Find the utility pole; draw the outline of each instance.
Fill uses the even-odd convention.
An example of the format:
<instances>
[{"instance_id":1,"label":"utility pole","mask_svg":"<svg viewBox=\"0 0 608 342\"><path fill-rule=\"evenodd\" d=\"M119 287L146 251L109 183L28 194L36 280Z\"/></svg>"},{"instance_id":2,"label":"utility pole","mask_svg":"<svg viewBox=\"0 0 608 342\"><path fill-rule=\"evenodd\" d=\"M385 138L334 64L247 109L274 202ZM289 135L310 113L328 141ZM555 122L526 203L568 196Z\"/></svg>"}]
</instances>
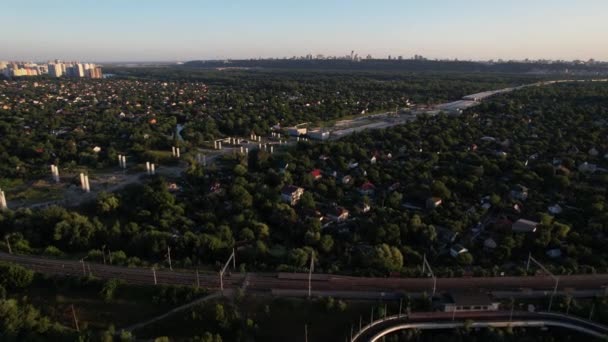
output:
<instances>
[{"instance_id":1,"label":"utility pole","mask_svg":"<svg viewBox=\"0 0 608 342\"><path fill-rule=\"evenodd\" d=\"M223 288L223 276L227 267L229 266L231 259L233 262L233 266L235 269L235 250L234 247L232 253L222 269L221 269L219 273L220 279L220 288L223 293L224 286Z\"/></svg>"},{"instance_id":2,"label":"utility pole","mask_svg":"<svg viewBox=\"0 0 608 342\"><path fill-rule=\"evenodd\" d=\"M361 332L362 328L362 317L360 314L359 325L359 332Z\"/></svg>"},{"instance_id":3,"label":"utility pole","mask_svg":"<svg viewBox=\"0 0 608 342\"><path fill-rule=\"evenodd\" d=\"M400 318L401 317L402 309L402 298L400 298L399 311L398 317Z\"/></svg>"},{"instance_id":4,"label":"utility pole","mask_svg":"<svg viewBox=\"0 0 608 342\"><path fill-rule=\"evenodd\" d=\"M511 305L510 316L509 320L511 323L512 319L514 310L514 299L515 298L511 297Z\"/></svg>"},{"instance_id":5,"label":"utility pole","mask_svg":"<svg viewBox=\"0 0 608 342\"><path fill-rule=\"evenodd\" d=\"M551 272L538 261L530 255L532 254L530 253L529 252L529 257L527 263L527 267L526 272L528 272L530 264L532 261L534 263L552 278L555 282L554 288L551 295L549 304L548 308L548 312L551 312L552 305L554 297L556 294L558 288L559 282L559 276L555 275Z\"/></svg>"},{"instance_id":6,"label":"utility pole","mask_svg":"<svg viewBox=\"0 0 608 342\"><path fill-rule=\"evenodd\" d=\"M7 236L6 234L5 238L7 245L9 254L12 254L12 249L10 243L8 234Z\"/></svg>"},{"instance_id":7,"label":"utility pole","mask_svg":"<svg viewBox=\"0 0 608 342\"><path fill-rule=\"evenodd\" d=\"M172 270L171 253L171 249L168 245L167 250L167 254L168 262L171 272Z\"/></svg>"},{"instance_id":8,"label":"utility pole","mask_svg":"<svg viewBox=\"0 0 608 342\"><path fill-rule=\"evenodd\" d=\"M154 267L152 267L153 278L154 280L154 285L157 285L157 279L156 272Z\"/></svg>"},{"instance_id":9,"label":"utility pole","mask_svg":"<svg viewBox=\"0 0 608 342\"><path fill-rule=\"evenodd\" d=\"M311 256L309 269L308 282L308 298L311 298L311 280L312 274L314 267L314 252L311 252Z\"/></svg>"},{"instance_id":10,"label":"utility pole","mask_svg":"<svg viewBox=\"0 0 608 342\"><path fill-rule=\"evenodd\" d=\"M71 309L75 326L76 331L80 333L78 321L75 310L73 303L71 306Z\"/></svg>"},{"instance_id":11,"label":"utility pole","mask_svg":"<svg viewBox=\"0 0 608 342\"><path fill-rule=\"evenodd\" d=\"M436 292L436 287L437 279L434 274L430 265L426 257L426 254L424 254L423 257L423 263L422 272L424 275L427 268L428 268L429 275L432 277L433 283L432 292L432 296L433 298Z\"/></svg>"},{"instance_id":12,"label":"utility pole","mask_svg":"<svg viewBox=\"0 0 608 342\"><path fill-rule=\"evenodd\" d=\"M102 248L102 253L103 263L105 266L106 262L105 253L105 247L107 246L103 245Z\"/></svg>"},{"instance_id":13,"label":"utility pole","mask_svg":"<svg viewBox=\"0 0 608 342\"><path fill-rule=\"evenodd\" d=\"M308 333L307 324L304 325L305 335L305 342L308 342Z\"/></svg>"}]
</instances>

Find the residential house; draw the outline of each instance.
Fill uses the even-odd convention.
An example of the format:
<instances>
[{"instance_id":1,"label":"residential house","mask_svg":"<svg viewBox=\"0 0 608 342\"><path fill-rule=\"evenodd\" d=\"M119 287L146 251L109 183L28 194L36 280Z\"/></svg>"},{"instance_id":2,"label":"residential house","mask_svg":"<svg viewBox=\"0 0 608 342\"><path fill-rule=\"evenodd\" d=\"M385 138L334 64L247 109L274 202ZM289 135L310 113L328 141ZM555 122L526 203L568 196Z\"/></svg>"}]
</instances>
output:
<instances>
[{"instance_id":1,"label":"residential house","mask_svg":"<svg viewBox=\"0 0 608 342\"><path fill-rule=\"evenodd\" d=\"M598 156L599 152L595 147L592 147L588 152L589 155L593 157L594 157Z\"/></svg>"},{"instance_id":2,"label":"residential house","mask_svg":"<svg viewBox=\"0 0 608 342\"><path fill-rule=\"evenodd\" d=\"M335 222L343 222L347 220L349 216L349 211L346 209L342 207L338 206L334 206L328 211L327 216L329 219Z\"/></svg>"},{"instance_id":3,"label":"residential house","mask_svg":"<svg viewBox=\"0 0 608 342\"><path fill-rule=\"evenodd\" d=\"M450 249L450 255L454 258L458 257L458 255L465 253L469 252L468 251L465 247L459 244L454 244Z\"/></svg>"},{"instance_id":4,"label":"residential house","mask_svg":"<svg viewBox=\"0 0 608 342\"><path fill-rule=\"evenodd\" d=\"M579 166L578 169L580 172L587 173L594 173L597 169L597 165L595 164L591 164L587 162L585 162Z\"/></svg>"},{"instance_id":5,"label":"residential house","mask_svg":"<svg viewBox=\"0 0 608 342\"><path fill-rule=\"evenodd\" d=\"M434 209L438 207L442 204L442 199L438 197L430 197L432 198L428 198L426 202L426 208L429 209Z\"/></svg>"},{"instance_id":6,"label":"residential house","mask_svg":"<svg viewBox=\"0 0 608 342\"><path fill-rule=\"evenodd\" d=\"M539 223L537 222L525 219L520 219L518 220L512 224L511 228L513 232L520 232L522 233L535 232Z\"/></svg>"},{"instance_id":7,"label":"residential house","mask_svg":"<svg viewBox=\"0 0 608 342\"><path fill-rule=\"evenodd\" d=\"M371 210L371 206L369 204L365 203L362 202L356 206L356 209L361 213L366 213L370 211Z\"/></svg>"},{"instance_id":8,"label":"residential house","mask_svg":"<svg viewBox=\"0 0 608 342\"><path fill-rule=\"evenodd\" d=\"M375 191L376 188L374 184L368 181L367 180L359 189L359 193L363 195L373 195Z\"/></svg>"},{"instance_id":9,"label":"residential house","mask_svg":"<svg viewBox=\"0 0 608 342\"><path fill-rule=\"evenodd\" d=\"M525 201L528 197L528 188L522 185L517 184L510 192L510 195L512 199L516 200Z\"/></svg>"},{"instance_id":10,"label":"residential house","mask_svg":"<svg viewBox=\"0 0 608 342\"><path fill-rule=\"evenodd\" d=\"M351 183L353 179L350 175L347 175L343 176L341 180L342 184L347 185Z\"/></svg>"},{"instance_id":11,"label":"residential house","mask_svg":"<svg viewBox=\"0 0 608 342\"><path fill-rule=\"evenodd\" d=\"M322 174L320 169L315 169L310 172L310 173L314 180L318 180L318 179L322 178Z\"/></svg>"},{"instance_id":12,"label":"residential house","mask_svg":"<svg viewBox=\"0 0 608 342\"><path fill-rule=\"evenodd\" d=\"M304 188L298 187L294 185L286 185L282 188L281 193L281 198L284 202L288 203L293 206L294 205L298 203L301 197L304 192Z\"/></svg>"},{"instance_id":13,"label":"residential house","mask_svg":"<svg viewBox=\"0 0 608 342\"><path fill-rule=\"evenodd\" d=\"M485 250L487 251L491 251L497 248L497 244L494 239L490 238L486 238L488 239L485 239L483 245Z\"/></svg>"},{"instance_id":14,"label":"residential house","mask_svg":"<svg viewBox=\"0 0 608 342\"><path fill-rule=\"evenodd\" d=\"M554 204L556 205L549 206L548 209L549 213L553 214L551 215L556 215L561 213L563 210L559 204Z\"/></svg>"}]
</instances>

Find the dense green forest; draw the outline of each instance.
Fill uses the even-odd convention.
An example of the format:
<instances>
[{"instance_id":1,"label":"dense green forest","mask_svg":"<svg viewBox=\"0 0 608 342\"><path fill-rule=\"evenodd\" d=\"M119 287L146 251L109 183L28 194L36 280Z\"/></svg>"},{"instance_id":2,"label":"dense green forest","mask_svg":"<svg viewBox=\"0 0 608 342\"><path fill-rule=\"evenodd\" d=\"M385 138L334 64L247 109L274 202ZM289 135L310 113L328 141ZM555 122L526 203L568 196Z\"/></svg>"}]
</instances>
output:
<instances>
[{"instance_id":1,"label":"dense green forest","mask_svg":"<svg viewBox=\"0 0 608 342\"><path fill-rule=\"evenodd\" d=\"M448 60L430 60L420 56L416 59L405 58L400 60L398 56L393 56L389 59L364 59L353 61L344 58L338 59L298 59L294 58L274 59L226 60L196 61L190 61L183 64L181 68L237 68L301 70L321 70L325 71L332 70L365 71L407 72L432 72L453 73L457 72L468 73L502 73L523 74L528 73L551 74L561 73L565 74L576 73L591 75L604 74L608 73L608 63L596 62L590 63L578 61L574 62L504 61L503 60L486 62Z\"/></svg>"}]
</instances>

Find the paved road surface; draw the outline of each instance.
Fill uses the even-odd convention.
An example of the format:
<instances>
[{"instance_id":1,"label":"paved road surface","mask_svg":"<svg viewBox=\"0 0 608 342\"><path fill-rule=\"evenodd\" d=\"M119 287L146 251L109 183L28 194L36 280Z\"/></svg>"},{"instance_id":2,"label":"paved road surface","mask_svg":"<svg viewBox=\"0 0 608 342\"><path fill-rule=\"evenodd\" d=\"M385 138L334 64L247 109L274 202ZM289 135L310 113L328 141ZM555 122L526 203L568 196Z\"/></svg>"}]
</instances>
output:
<instances>
[{"instance_id":1,"label":"paved road surface","mask_svg":"<svg viewBox=\"0 0 608 342\"><path fill-rule=\"evenodd\" d=\"M463 327L469 323L472 329L484 327L559 327L573 330L600 338L608 336L608 327L575 317L560 314L540 313L534 313L518 311L512 313L508 311L478 312L427 312L413 313L408 316L402 315L396 315L381 319L365 326L351 338L352 342L371 342L380 340L384 336L400 330L415 329L429 330L440 329L451 329Z\"/></svg>"}]
</instances>

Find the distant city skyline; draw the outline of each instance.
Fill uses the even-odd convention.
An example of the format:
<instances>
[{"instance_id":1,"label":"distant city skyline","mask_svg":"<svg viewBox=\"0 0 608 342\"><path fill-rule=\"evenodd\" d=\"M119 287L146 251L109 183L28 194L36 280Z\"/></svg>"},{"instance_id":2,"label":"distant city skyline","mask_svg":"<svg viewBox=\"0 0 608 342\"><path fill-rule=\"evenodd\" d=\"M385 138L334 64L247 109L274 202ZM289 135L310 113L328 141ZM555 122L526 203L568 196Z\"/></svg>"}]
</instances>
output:
<instances>
[{"instance_id":1,"label":"distant city skyline","mask_svg":"<svg viewBox=\"0 0 608 342\"><path fill-rule=\"evenodd\" d=\"M309 1L271 0L196 1L192 0L173 1L65 0L49 1L31 0L2 4L3 19L0 23L0 60L44 61L57 59L101 62L154 61L182 61L204 59L276 58L322 54L342 57L353 50L361 56L371 55L375 58L422 55L428 58L475 60L519 59L608 60L608 45L604 42L608 29L608 2L603 0L515 0L499 2L476 0L449 1L445 0L409 1L405 0L353 1L340 0L330 1L313 0Z\"/></svg>"}]
</instances>

